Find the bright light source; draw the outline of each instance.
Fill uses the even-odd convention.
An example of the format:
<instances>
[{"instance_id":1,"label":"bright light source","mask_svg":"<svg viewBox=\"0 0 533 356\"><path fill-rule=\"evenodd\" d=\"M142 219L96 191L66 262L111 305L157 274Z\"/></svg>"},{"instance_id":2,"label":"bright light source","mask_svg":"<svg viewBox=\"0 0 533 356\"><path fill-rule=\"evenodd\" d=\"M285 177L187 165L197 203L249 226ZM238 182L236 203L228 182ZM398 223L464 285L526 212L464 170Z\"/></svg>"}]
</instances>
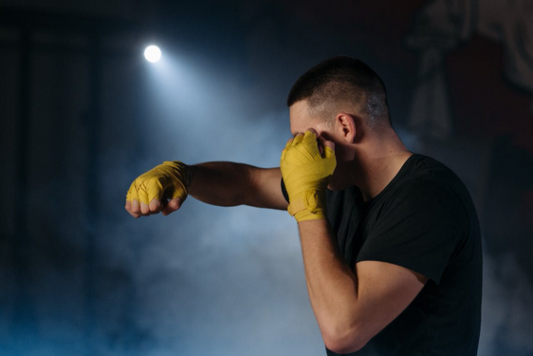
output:
<instances>
[{"instance_id":1,"label":"bright light source","mask_svg":"<svg viewBox=\"0 0 533 356\"><path fill-rule=\"evenodd\" d=\"M145 49L144 54L145 57L149 62L154 63L159 61L161 57L161 51L158 47L154 45L150 45Z\"/></svg>"}]
</instances>

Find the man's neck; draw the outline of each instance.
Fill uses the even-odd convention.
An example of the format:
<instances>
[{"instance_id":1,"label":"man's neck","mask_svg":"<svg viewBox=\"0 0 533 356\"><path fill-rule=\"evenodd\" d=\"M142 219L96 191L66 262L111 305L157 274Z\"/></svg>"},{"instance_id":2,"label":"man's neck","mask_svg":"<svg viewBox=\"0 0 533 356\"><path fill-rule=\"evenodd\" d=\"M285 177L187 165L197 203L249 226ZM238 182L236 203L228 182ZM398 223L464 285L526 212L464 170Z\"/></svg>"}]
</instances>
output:
<instances>
[{"instance_id":1,"label":"man's neck","mask_svg":"<svg viewBox=\"0 0 533 356\"><path fill-rule=\"evenodd\" d=\"M354 167L356 180L355 184L361 190L364 201L369 201L378 195L393 179L398 173L403 165L412 154L396 136L386 140L380 140L374 144L368 144L365 149L358 152L354 161Z\"/></svg>"}]
</instances>

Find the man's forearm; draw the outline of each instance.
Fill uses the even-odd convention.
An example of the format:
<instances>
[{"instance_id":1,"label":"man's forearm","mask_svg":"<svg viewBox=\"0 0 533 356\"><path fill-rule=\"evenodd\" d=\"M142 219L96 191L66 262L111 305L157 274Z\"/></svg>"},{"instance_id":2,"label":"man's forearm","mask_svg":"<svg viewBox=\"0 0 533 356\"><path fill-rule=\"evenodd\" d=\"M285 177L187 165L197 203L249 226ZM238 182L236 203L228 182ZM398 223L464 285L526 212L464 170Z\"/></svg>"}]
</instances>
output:
<instances>
[{"instance_id":1,"label":"man's forearm","mask_svg":"<svg viewBox=\"0 0 533 356\"><path fill-rule=\"evenodd\" d=\"M188 191L190 195L199 200L209 204L221 206L234 206L246 204L251 190L253 189L254 173L258 168L245 164L230 162L209 162L188 166L187 170L189 180L188 185Z\"/></svg>"},{"instance_id":2,"label":"man's forearm","mask_svg":"<svg viewBox=\"0 0 533 356\"><path fill-rule=\"evenodd\" d=\"M312 307L326 345L335 342L344 337L351 338L355 327L353 318L357 297L357 278L340 257L332 234L329 228L329 224L326 219L305 221L299 222L299 229L308 291Z\"/></svg>"}]
</instances>

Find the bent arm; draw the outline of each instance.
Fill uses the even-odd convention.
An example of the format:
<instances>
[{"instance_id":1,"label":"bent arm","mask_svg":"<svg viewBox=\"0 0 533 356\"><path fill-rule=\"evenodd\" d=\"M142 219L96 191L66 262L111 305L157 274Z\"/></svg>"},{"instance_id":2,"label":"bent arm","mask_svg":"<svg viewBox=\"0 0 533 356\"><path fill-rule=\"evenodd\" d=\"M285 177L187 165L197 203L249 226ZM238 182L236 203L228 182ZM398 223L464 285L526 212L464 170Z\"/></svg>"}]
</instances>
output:
<instances>
[{"instance_id":1,"label":"bent arm","mask_svg":"<svg viewBox=\"0 0 533 356\"><path fill-rule=\"evenodd\" d=\"M263 208L286 210L288 205L281 191L281 173L279 168L271 168L267 169L239 163L229 162L208 162L189 166L190 181L188 189L190 195L203 202L214 205L223 206L229 206L246 205Z\"/></svg>"},{"instance_id":2,"label":"bent arm","mask_svg":"<svg viewBox=\"0 0 533 356\"><path fill-rule=\"evenodd\" d=\"M299 228L306 279L311 304L326 346L331 350L338 353L348 353L358 351L374 336L397 317L415 298L428 280L425 276L400 266L378 261L361 261L356 264L354 273L341 260L327 221L323 219L299 222Z\"/></svg>"}]
</instances>

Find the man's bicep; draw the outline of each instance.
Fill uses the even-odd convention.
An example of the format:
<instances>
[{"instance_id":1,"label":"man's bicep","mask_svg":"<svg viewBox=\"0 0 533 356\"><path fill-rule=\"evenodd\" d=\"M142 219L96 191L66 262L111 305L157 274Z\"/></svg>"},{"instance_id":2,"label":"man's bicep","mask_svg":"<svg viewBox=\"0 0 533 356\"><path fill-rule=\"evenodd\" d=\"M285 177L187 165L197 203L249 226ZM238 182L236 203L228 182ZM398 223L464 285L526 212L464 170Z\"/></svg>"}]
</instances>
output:
<instances>
[{"instance_id":1,"label":"man's bicep","mask_svg":"<svg viewBox=\"0 0 533 356\"><path fill-rule=\"evenodd\" d=\"M251 192L247 205L263 208L268 208L272 209L285 210L287 209L288 203L283 195L281 187L281 180L282 178L280 168L276 167L277 168L258 168L254 170L252 188L253 192Z\"/></svg>"},{"instance_id":2,"label":"man's bicep","mask_svg":"<svg viewBox=\"0 0 533 356\"><path fill-rule=\"evenodd\" d=\"M355 269L358 281L357 300L357 307L356 314L359 337L367 342L395 319L415 298L424 286L428 279L421 274L401 266L385 262L375 261L361 261L356 264Z\"/></svg>"}]
</instances>

